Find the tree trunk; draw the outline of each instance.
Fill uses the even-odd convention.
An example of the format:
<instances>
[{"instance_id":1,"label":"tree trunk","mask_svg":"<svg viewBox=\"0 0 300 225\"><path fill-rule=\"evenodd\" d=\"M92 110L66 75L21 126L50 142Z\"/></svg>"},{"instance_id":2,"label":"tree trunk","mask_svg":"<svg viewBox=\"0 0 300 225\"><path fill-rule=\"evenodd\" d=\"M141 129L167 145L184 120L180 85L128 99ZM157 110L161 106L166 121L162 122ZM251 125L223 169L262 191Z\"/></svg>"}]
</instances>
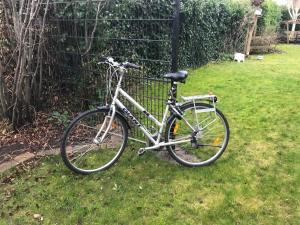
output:
<instances>
[{"instance_id":1,"label":"tree trunk","mask_svg":"<svg viewBox=\"0 0 300 225\"><path fill-rule=\"evenodd\" d=\"M290 39L294 39L295 35L296 26L296 22L294 22L292 26L292 29L290 35Z\"/></svg>"},{"instance_id":2,"label":"tree trunk","mask_svg":"<svg viewBox=\"0 0 300 225\"><path fill-rule=\"evenodd\" d=\"M245 55L248 56L250 55L251 47L251 45L252 41L255 28L257 25L258 20L258 16L256 15L255 14L253 21L253 22L250 26L247 39L246 43L245 47L246 45L245 51Z\"/></svg>"},{"instance_id":3,"label":"tree trunk","mask_svg":"<svg viewBox=\"0 0 300 225\"><path fill-rule=\"evenodd\" d=\"M43 59L45 38L44 34L46 18L48 9L49 0L44 1L42 0L0 0L5 6L4 15L5 37L9 45L10 52L5 57L5 62L1 64L9 64L4 75L0 67L0 116L8 116L14 128L16 128L24 122L32 120L32 112L33 106L38 95L41 91L42 77L42 73L41 69L44 62ZM3 82L7 79L10 82ZM40 78L36 75L40 73ZM38 80L39 85L36 84Z\"/></svg>"},{"instance_id":4,"label":"tree trunk","mask_svg":"<svg viewBox=\"0 0 300 225\"><path fill-rule=\"evenodd\" d=\"M6 85L4 79L3 71L3 67L0 62L0 119L3 119L7 117L7 98L6 94L7 92Z\"/></svg>"}]
</instances>

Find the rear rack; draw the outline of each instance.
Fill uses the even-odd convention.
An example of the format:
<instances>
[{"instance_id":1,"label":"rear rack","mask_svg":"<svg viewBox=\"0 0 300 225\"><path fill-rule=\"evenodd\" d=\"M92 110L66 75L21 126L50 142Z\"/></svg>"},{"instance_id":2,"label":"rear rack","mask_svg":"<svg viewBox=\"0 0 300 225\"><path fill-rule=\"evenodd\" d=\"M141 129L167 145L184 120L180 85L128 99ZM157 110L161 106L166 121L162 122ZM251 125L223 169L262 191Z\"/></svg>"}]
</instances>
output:
<instances>
[{"instance_id":1,"label":"rear rack","mask_svg":"<svg viewBox=\"0 0 300 225\"><path fill-rule=\"evenodd\" d=\"M214 102L217 102L217 96L215 95L200 95L198 96L190 96L186 97L182 96L180 97L185 101L191 101L202 100L206 100Z\"/></svg>"},{"instance_id":2,"label":"rear rack","mask_svg":"<svg viewBox=\"0 0 300 225\"><path fill-rule=\"evenodd\" d=\"M186 102L190 102L194 104L194 112L195 118L197 122L197 126L199 131L201 131L205 129L205 128L209 126L217 120L216 107L217 97L216 95L208 94L207 95L191 96L185 97L181 96L184 101ZM199 101L209 101L211 106L212 107L198 108L196 106L196 102ZM202 119L203 120L199 121L199 114L205 115L203 116L207 115L206 118L202 116ZM211 116L214 115L216 116Z\"/></svg>"}]
</instances>

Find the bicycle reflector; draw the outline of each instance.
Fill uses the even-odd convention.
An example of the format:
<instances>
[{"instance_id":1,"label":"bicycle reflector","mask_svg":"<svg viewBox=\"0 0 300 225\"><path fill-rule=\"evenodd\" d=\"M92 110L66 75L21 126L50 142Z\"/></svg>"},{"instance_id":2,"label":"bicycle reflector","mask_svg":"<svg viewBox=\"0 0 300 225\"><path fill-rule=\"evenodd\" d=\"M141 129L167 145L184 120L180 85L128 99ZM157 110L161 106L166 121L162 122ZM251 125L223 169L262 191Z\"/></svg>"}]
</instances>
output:
<instances>
[{"instance_id":1,"label":"bicycle reflector","mask_svg":"<svg viewBox=\"0 0 300 225\"><path fill-rule=\"evenodd\" d=\"M221 139L222 138L218 137L214 139L216 140L213 141L213 145L216 146L220 145L221 143Z\"/></svg>"},{"instance_id":2,"label":"bicycle reflector","mask_svg":"<svg viewBox=\"0 0 300 225\"><path fill-rule=\"evenodd\" d=\"M114 121L111 127L113 128L111 129L116 129L117 127L117 125Z\"/></svg>"},{"instance_id":3,"label":"bicycle reflector","mask_svg":"<svg viewBox=\"0 0 300 225\"><path fill-rule=\"evenodd\" d=\"M179 128L179 124L177 122L175 125L173 134L176 135Z\"/></svg>"}]
</instances>

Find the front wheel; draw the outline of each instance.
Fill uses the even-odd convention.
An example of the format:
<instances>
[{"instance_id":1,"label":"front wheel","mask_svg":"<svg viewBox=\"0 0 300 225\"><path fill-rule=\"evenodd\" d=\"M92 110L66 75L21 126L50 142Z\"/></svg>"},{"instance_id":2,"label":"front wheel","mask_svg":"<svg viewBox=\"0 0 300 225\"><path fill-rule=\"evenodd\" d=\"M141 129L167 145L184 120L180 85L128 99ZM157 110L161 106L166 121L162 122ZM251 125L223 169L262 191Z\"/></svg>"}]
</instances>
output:
<instances>
[{"instance_id":1,"label":"front wheel","mask_svg":"<svg viewBox=\"0 0 300 225\"><path fill-rule=\"evenodd\" d=\"M124 119L118 113L115 116L109 128L110 110L106 108L98 108L100 109L91 110L83 113L73 120L67 129L63 137L61 145L61 156L66 166L74 172L82 174L88 174L105 170L112 166L120 157L127 143L128 135L128 128ZM106 130L108 131L101 143L96 140L100 140ZM97 133L99 137L95 140ZM100 131L102 127L102 134Z\"/></svg>"},{"instance_id":2,"label":"front wheel","mask_svg":"<svg viewBox=\"0 0 300 225\"><path fill-rule=\"evenodd\" d=\"M187 103L181 107L184 117L185 118L180 120L174 115L172 115L167 122L165 138L165 142L176 142L172 145L166 147L171 156L179 163L185 166L192 167L209 165L220 157L223 153L228 145L230 133L228 122L222 113L218 109L214 110L212 105L201 103L192 104L194 103Z\"/></svg>"}]
</instances>

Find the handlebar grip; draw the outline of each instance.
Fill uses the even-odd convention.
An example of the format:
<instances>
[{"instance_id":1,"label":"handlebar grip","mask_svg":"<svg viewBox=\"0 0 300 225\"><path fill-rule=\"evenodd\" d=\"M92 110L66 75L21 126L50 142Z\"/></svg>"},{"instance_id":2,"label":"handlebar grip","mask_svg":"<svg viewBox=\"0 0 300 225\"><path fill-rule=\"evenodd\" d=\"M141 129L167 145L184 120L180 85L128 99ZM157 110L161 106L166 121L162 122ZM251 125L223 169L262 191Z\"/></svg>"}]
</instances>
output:
<instances>
[{"instance_id":1,"label":"handlebar grip","mask_svg":"<svg viewBox=\"0 0 300 225\"><path fill-rule=\"evenodd\" d=\"M131 63L127 62L122 65L126 68L139 69L137 70L141 69L141 66Z\"/></svg>"}]
</instances>

